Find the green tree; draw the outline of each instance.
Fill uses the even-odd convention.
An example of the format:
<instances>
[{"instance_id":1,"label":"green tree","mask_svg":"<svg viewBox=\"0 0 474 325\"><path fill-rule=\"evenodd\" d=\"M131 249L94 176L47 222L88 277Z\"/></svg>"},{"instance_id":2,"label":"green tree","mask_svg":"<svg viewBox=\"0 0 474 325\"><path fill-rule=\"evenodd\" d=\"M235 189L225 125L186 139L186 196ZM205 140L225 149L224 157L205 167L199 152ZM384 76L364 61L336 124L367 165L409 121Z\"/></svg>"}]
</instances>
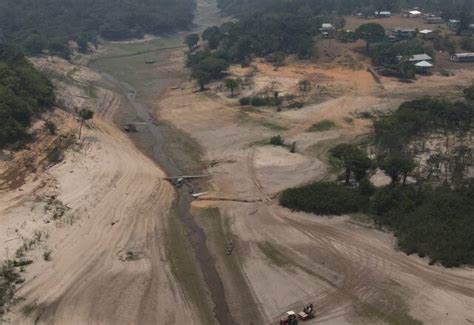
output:
<instances>
[{"instance_id":1,"label":"green tree","mask_svg":"<svg viewBox=\"0 0 474 325\"><path fill-rule=\"evenodd\" d=\"M370 45L373 43L378 42L383 40L385 36L385 30L383 26L379 24L375 23L368 23L360 26L356 29L356 33L358 37L358 38L362 39L366 41L366 53L368 53L370 48Z\"/></svg>"},{"instance_id":2,"label":"green tree","mask_svg":"<svg viewBox=\"0 0 474 325\"><path fill-rule=\"evenodd\" d=\"M219 45L224 35L220 31L219 27L215 26L210 27L206 28L202 34L202 38L203 40L208 42L208 47L211 49L216 49Z\"/></svg>"},{"instance_id":3,"label":"green tree","mask_svg":"<svg viewBox=\"0 0 474 325\"><path fill-rule=\"evenodd\" d=\"M200 87L201 92L205 90L205 86L212 80L220 78L229 65L225 60L215 57L211 55L207 54L207 56L205 55L198 61L192 63L192 70L191 77L197 81Z\"/></svg>"},{"instance_id":4,"label":"green tree","mask_svg":"<svg viewBox=\"0 0 474 325\"><path fill-rule=\"evenodd\" d=\"M239 88L241 84L241 79L239 78L229 78L224 80L224 84L225 88L229 90L231 93L231 97L234 97L234 92L239 89Z\"/></svg>"},{"instance_id":5,"label":"green tree","mask_svg":"<svg viewBox=\"0 0 474 325\"><path fill-rule=\"evenodd\" d=\"M199 41L199 35L195 33L194 33L187 35L185 38L185 43L188 47L190 51L193 51L194 49L197 45Z\"/></svg>"},{"instance_id":6,"label":"green tree","mask_svg":"<svg viewBox=\"0 0 474 325\"><path fill-rule=\"evenodd\" d=\"M81 137L81 133L83 125L86 122L84 121L90 120L93 118L94 114L94 112L88 109L84 109L81 109L78 114L80 118L81 122L80 123L79 134L78 138L80 139Z\"/></svg>"},{"instance_id":7,"label":"green tree","mask_svg":"<svg viewBox=\"0 0 474 325\"><path fill-rule=\"evenodd\" d=\"M371 160L367 156L366 154L355 145L349 144L340 144L330 150L330 154L335 158L339 160L345 170L345 183L346 185L350 184L350 179L352 174L359 181L363 179L367 175L367 171L368 171L372 164Z\"/></svg>"},{"instance_id":8,"label":"green tree","mask_svg":"<svg viewBox=\"0 0 474 325\"><path fill-rule=\"evenodd\" d=\"M196 80L200 88L200 91L204 91L206 86L212 79L211 73L201 68L197 68L192 71L191 76L192 78Z\"/></svg>"},{"instance_id":9,"label":"green tree","mask_svg":"<svg viewBox=\"0 0 474 325\"><path fill-rule=\"evenodd\" d=\"M385 173L391 177L392 184L400 182L400 178L402 178L402 183L405 184L407 176L411 172L415 169L416 165L412 156L402 152L397 152L395 153L391 153L388 155L379 159L379 166Z\"/></svg>"}]
</instances>

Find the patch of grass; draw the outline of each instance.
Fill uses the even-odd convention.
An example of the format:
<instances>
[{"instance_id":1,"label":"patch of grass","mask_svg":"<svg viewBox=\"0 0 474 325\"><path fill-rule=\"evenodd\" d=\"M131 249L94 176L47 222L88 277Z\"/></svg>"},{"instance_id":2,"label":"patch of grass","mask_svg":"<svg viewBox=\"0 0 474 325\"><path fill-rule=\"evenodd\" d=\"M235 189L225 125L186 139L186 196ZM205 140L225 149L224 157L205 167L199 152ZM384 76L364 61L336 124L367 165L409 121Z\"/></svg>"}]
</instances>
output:
<instances>
[{"instance_id":1,"label":"patch of grass","mask_svg":"<svg viewBox=\"0 0 474 325\"><path fill-rule=\"evenodd\" d=\"M167 228L165 235L165 242L166 254L170 264L173 275L185 291L187 295L197 309L202 319L203 323L208 324L213 324L213 318L212 312L205 298L207 294L204 286L203 279L194 256L193 250L184 226L178 218L176 211L172 210L169 216Z\"/></svg>"},{"instance_id":2,"label":"patch of grass","mask_svg":"<svg viewBox=\"0 0 474 325\"><path fill-rule=\"evenodd\" d=\"M269 140L268 139L265 139L261 140L257 140L247 144L244 147L244 149L248 149L254 147L260 146L264 146L269 144Z\"/></svg>"},{"instance_id":3,"label":"patch of grass","mask_svg":"<svg viewBox=\"0 0 474 325\"><path fill-rule=\"evenodd\" d=\"M96 99L97 97L97 90L95 86L90 83L86 83L88 84L84 86L84 90L86 94L89 98Z\"/></svg>"},{"instance_id":4,"label":"patch of grass","mask_svg":"<svg viewBox=\"0 0 474 325\"><path fill-rule=\"evenodd\" d=\"M384 313L381 309L371 305L371 304L364 302L360 302L355 304L355 310L357 314L363 317L373 321L378 320L382 321L387 324L394 325L422 325L422 322L414 318L408 314L405 308L399 308L391 309L390 313Z\"/></svg>"},{"instance_id":5,"label":"patch of grass","mask_svg":"<svg viewBox=\"0 0 474 325\"><path fill-rule=\"evenodd\" d=\"M273 246L268 242L263 242L265 243L259 243L257 244L260 250L271 263L279 267L288 267L292 264L290 260Z\"/></svg>"},{"instance_id":6,"label":"patch of grass","mask_svg":"<svg viewBox=\"0 0 474 325\"><path fill-rule=\"evenodd\" d=\"M251 113L262 113L262 110L258 108L249 106L245 106L247 107L243 107L239 108L239 111Z\"/></svg>"},{"instance_id":7,"label":"patch of grass","mask_svg":"<svg viewBox=\"0 0 474 325\"><path fill-rule=\"evenodd\" d=\"M21 310L24 316L29 317L33 315L33 313L35 313L38 307L39 306L35 303L31 303L33 304L29 304L23 307Z\"/></svg>"},{"instance_id":8,"label":"patch of grass","mask_svg":"<svg viewBox=\"0 0 474 325\"><path fill-rule=\"evenodd\" d=\"M309 128L308 128L307 132L321 132L330 130L335 128L336 126L336 125L333 121L329 120L323 120L319 122L314 124Z\"/></svg>"},{"instance_id":9,"label":"patch of grass","mask_svg":"<svg viewBox=\"0 0 474 325\"><path fill-rule=\"evenodd\" d=\"M271 130L280 131L288 130L288 128L286 127L270 121L263 120L259 120L258 123L262 126Z\"/></svg>"},{"instance_id":10,"label":"patch of grass","mask_svg":"<svg viewBox=\"0 0 474 325\"><path fill-rule=\"evenodd\" d=\"M167 141L165 148L169 155L173 157L173 161L178 165L179 169L183 172L197 172L203 169L203 150L199 143L189 135L181 131L166 123L158 123L162 129L166 136Z\"/></svg>"}]
</instances>

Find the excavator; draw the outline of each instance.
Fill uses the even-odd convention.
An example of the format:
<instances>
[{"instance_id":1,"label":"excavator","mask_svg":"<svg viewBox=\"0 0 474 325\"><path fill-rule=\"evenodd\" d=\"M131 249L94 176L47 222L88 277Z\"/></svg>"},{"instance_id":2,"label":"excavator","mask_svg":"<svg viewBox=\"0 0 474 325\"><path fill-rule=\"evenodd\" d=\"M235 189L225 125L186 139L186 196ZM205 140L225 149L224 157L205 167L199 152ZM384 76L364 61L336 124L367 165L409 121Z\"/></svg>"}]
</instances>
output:
<instances>
[{"instance_id":1,"label":"excavator","mask_svg":"<svg viewBox=\"0 0 474 325\"><path fill-rule=\"evenodd\" d=\"M298 319L302 321L306 321L314 318L315 316L315 311L313 306L314 305L310 303L305 306L302 311L297 314L293 311L288 311L285 315L285 317L280 320L280 325L297 325L298 323Z\"/></svg>"}]
</instances>

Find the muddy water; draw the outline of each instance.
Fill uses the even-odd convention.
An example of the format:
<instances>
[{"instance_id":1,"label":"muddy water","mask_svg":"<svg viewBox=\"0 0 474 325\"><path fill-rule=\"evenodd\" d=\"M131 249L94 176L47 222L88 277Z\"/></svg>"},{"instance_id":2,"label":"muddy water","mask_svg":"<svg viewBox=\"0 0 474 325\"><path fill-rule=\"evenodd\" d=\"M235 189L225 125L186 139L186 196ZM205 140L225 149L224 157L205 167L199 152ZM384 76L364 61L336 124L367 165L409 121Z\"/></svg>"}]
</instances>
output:
<instances>
[{"instance_id":1,"label":"muddy water","mask_svg":"<svg viewBox=\"0 0 474 325\"><path fill-rule=\"evenodd\" d=\"M215 306L214 312L216 320L221 324L235 324L226 301L224 286L216 268L215 263L206 244L206 235L204 231L196 222L190 211L191 203L193 199L190 193L192 188L186 185L177 190L176 210L178 215L185 227L194 250L195 255L203 274L204 279L211 295L211 298ZM154 119L148 108L136 98L136 90L130 85L98 69L92 61L90 67L100 72L103 77L112 85L120 90L127 99L127 105L122 105L122 110L126 110L126 112L116 112L128 116L122 123L130 123L137 119L145 122L140 127L140 132L133 137L144 147L148 155L152 157L166 174L170 176L182 175L183 172L174 161L170 154L166 152L166 135L164 131ZM159 74L155 77L160 78Z\"/></svg>"}]
</instances>

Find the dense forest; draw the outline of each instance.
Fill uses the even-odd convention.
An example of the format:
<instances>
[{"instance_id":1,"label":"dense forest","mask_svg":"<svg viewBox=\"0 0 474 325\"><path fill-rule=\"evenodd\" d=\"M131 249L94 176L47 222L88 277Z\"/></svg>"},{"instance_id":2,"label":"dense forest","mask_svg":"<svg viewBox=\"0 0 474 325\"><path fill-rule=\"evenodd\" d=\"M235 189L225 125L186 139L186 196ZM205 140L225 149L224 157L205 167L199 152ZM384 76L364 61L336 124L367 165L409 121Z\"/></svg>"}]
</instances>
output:
<instances>
[{"instance_id":1,"label":"dense forest","mask_svg":"<svg viewBox=\"0 0 474 325\"><path fill-rule=\"evenodd\" d=\"M135 37L140 38L146 33L153 34L188 28L192 22L195 8L195 0L123 0L119 1L101 0L38 0L34 1L20 0L0 0L0 39L21 45L27 54L36 55L45 49L67 58L69 54L68 40L73 40L77 42L80 50L87 51L87 42L95 42L98 36L112 40L117 40Z\"/></svg>"},{"instance_id":2,"label":"dense forest","mask_svg":"<svg viewBox=\"0 0 474 325\"><path fill-rule=\"evenodd\" d=\"M395 12L404 9L416 7L420 7L435 12L439 11L452 18L461 14L468 9L472 9L471 4L471 0L301 0L297 1L281 0L262 0L258 1L248 0L218 0L219 7L226 13L240 16L251 12L275 10L279 11L291 7L296 7L301 8L301 11L309 11L323 13L352 14L359 12L369 11L373 13L374 11L389 10Z\"/></svg>"},{"instance_id":3,"label":"dense forest","mask_svg":"<svg viewBox=\"0 0 474 325\"><path fill-rule=\"evenodd\" d=\"M26 129L31 123L32 117L52 107L55 99L52 85L40 72L36 71L33 67L26 59L21 52L13 48L0 44L0 145L0 149L26 136Z\"/></svg>"},{"instance_id":4,"label":"dense forest","mask_svg":"<svg viewBox=\"0 0 474 325\"><path fill-rule=\"evenodd\" d=\"M397 237L399 247L408 254L417 253L421 256L429 256L431 263L441 263L446 266L456 266L465 264L474 265L474 149L472 144L474 108L471 95L473 87L464 90L465 100L454 102L431 98L425 98L404 103L393 114L379 118L374 124L375 134L374 145L377 157L369 160L364 149L352 144L342 144L330 149L331 161L335 168L341 171L343 183L316 183L284 191L280 197L280 204L291 209L326 215L361 212L366 213L380 226L392 230ZM391 185L376 189L368 180L377 168L385 172L391 179Z\"/></svg>"}]
</instances>

